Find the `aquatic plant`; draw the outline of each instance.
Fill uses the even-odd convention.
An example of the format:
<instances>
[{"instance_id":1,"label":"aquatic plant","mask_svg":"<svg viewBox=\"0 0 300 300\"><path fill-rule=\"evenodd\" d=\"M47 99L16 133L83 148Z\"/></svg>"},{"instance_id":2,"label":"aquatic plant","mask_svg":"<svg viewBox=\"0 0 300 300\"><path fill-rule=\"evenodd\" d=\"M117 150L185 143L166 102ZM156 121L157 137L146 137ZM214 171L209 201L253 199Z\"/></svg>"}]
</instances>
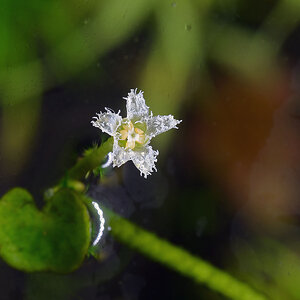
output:
<instances>
[{"instance_id":1,"label":"aquatic plant","mask_svg":"<svg viewBox=\"0 0 300 300\"><path fill-rule=\"evenodd\" d=\"M134 224L87 196L87 189L82 181L90 172L98 168L111 152L113 165L119 167L131 159L145 179L153 171L158 153L149 146L151 139L159 134L176 127L180 122L170 115L166 116L154 116L145 103L143 93L136 90L131 90L126 98L127 118L122 118L119 114L107 109L105 113L99 113L92 124L111 136L107 141L86 151L85 156L78 161L63 177L58 184L45 192L45 198L46 204L42 210L37 209L33 198L28 191L16 187L4 195L0 201L0 255L8 264L17 269L28 272L49 271L64 273L70 272L79 267L89 252L89 246L94 246L99 242L103 232L105 222L110 227L109 233L119 241L154 260L232 299L266 299L265 297L248 286L202 259L191 254L187 251L164 240ZM91 217L87 210L92 207L96 210L100 223L97 236L92 242L91 231Z\"/></svg>"}]
</instances>

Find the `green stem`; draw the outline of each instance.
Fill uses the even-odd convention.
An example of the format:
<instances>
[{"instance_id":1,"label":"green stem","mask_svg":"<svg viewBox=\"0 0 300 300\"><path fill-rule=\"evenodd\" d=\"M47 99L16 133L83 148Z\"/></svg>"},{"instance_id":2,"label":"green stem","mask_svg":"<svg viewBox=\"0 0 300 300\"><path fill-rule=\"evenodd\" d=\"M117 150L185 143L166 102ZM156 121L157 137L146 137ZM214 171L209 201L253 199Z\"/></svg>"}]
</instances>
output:
<instances>
[{"instance_id":1,"label":"green stem","mask_svg":"<svg viewBox=\"0 0 300 300\"><path fill-rule=\"evenodd\" d=\"M112 137L98 147L94 149L91 153L86 156L78 161L68 172L68 179L75 180L79 180L85 177L88 172L100 166L100 165L103 161L108 153L111 152L113 144L113 139Z\"/></svg>"},{"instance_id":2,"label":"green stem","mask_svg":"<svg viewBox=\"0 0 300 300\"><path fill-rule=\"evenodd\" d=\"M266 297L258 293L245 283L241 282L225 272L215 267L202 259L191 254L187 251L164 240L130 222L106 208L103 208L108 224L112 228L111 233L115 238L124 244L153 260L158 262L184 275L193 279L197 282L204 284L211 289L218 292L231 299L262 300L266 299ZM68 171L68 179L74 180L78 180L85 177L87 173L100 165L107 154L111 151L113 142L111 138L76 163L77 164ZM93 201L86 197L87 203Z\"/></svg>"},{"instance_id":3,"label":"green stem","mask_svg":"<svg viewBox=\"0 0 300 300\"><path fill-rule=\"evenodd\" d=\"M104 208L104 210L108 223L111 228L111 233L117 240L131 248L153 260L158 262L188 277L193 279L197 282L205 285L211 289L218 292L231 299L263 300L267 299L265 296L254 290L246 284L236 279L224 271L218 269L202 259L191 254L187 251L164 240L158 237L154 234L143 229L123 218L117 215L109 210Z\"/></svg>"}]
</instances>

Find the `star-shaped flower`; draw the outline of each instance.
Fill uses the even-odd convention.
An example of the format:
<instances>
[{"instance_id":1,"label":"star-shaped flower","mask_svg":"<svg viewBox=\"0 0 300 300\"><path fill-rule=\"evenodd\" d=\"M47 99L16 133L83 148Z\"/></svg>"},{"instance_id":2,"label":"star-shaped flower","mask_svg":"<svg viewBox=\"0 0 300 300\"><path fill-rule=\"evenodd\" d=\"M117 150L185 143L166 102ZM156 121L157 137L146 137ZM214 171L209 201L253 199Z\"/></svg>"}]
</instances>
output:
<instances>
[{"instance_id":1,"label":"star-shaped flower","mask_svg":"<svg viewBox=\"0 0 300 300\"><path fill-rule=\"evenodd\" d=\"M113 166L119 167L127 161L132 160L134 164L145 178L153 172L153 170L157 171L155 166L156 158L159 152L152 149L152 148L149 144L152 138L164 132L176 127L182 120L176 120L172 115L160 116L154 116L145 103L142 90L138 94L136 90L131 89L127 97L123 97L126 101L127 117L123 118L119 115L120 111L116 113L106 107L106 112L97 114L96 120L91 121L92 125L99 128L104 132L112 136L114 139L112 155Z\"/></svg>"}]
</instances>

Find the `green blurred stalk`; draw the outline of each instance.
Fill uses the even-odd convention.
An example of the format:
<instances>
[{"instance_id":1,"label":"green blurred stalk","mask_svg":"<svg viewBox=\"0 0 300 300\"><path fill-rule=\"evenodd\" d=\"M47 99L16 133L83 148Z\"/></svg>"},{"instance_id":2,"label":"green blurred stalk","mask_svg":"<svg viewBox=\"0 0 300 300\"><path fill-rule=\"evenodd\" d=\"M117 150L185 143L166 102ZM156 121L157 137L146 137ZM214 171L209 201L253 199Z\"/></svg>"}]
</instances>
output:
<instances>
[{"instance_id":1,"label":"green blurred stalk","mask_svg":"<svg viewBox=\"0 0 300 300\"><path fill-rule=\"evenodd\" d=\"M204 260L191 254L187 251L177 246L173 245L167 241L158 237L154 234L145 230L116 214L107 208L103 208L107 222L111 228L110 232L117 240L131 248L153 260L158 262L188 277L193 279L197 282L205 285L211 289L224 295L231 299L256 300L264 300L266 297L253 290L250 286L236 279L224 271L218 269ZM107 154L112 150L113 140L110 138L98 148L92 150L85 157L78 161L74 167L69 170L67 178L73 180L78 180L86 176L87 173L98 167L102 162ZM86 197L88 202L93 200Z\"/></svg>"},{"instance_id":2,"label":"green blurred stalk","mask_svg":"<svg viewBox=\"0 0 300 300\"><path fill-rule=\"evenodd\" d=\"M78 161L68 172L67 174L67 178L71 180L79 180L83 178L91 171L96 168L100 166L103 162L108 153L112 151L113 142L113 138L111 137L101 145L101 146L94 149L87 155L83 158Z\"/></svg>"},{"instance_id":3,"label":"green blurred stalk","mask_svg":"<svg viewBox=\"0 0 300 300\"><path fill-rule=\"evenodd\" d=\"M111 228L110 233L120 242L153 260L160 263L181 274L188 277L229 298L240 300L262 300L267 298L254 290L246 284L236 279L224 271L218 269L204 260L191 254L187 251L179 247L172 244L165 240L158 237L154 234L145 230L105 208L104 211L108 223Z\"/></svg>"}]
</instances>

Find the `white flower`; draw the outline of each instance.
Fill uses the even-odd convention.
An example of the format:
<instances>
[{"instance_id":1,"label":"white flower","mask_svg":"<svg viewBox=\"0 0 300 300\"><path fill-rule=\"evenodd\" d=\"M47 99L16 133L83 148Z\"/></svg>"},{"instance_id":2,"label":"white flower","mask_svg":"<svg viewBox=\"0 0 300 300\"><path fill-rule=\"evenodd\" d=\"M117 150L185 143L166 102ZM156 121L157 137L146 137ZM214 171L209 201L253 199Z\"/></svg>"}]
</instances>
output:
<instances>
[{"instance_id":1,"label":"white flower","mask_svg":"<svg viewBox=\"0 0 300 300\"><path fill-rule=\"evenodd\" d=\"M161 116L159 115L154 117L148 106L146 106L142 90L138 94L136 90L131 89L127 97L123 97L126 101L127 117L123 118L119 115L120 111L116 113L106 107L106 112L97 114L96 120L91 121L92 125L99 128L104 132L112 136L114 139L112 155L113 166L119 167L127 161L132 160L135 165L139 170L141 174L146 178L154 169L156 172L155 162L157 162L156 156L160 153L154 150L149 145L151 139L161 133L177 127L181 120L177 120L171 115Z\"/></svg>"}]
</instances>

